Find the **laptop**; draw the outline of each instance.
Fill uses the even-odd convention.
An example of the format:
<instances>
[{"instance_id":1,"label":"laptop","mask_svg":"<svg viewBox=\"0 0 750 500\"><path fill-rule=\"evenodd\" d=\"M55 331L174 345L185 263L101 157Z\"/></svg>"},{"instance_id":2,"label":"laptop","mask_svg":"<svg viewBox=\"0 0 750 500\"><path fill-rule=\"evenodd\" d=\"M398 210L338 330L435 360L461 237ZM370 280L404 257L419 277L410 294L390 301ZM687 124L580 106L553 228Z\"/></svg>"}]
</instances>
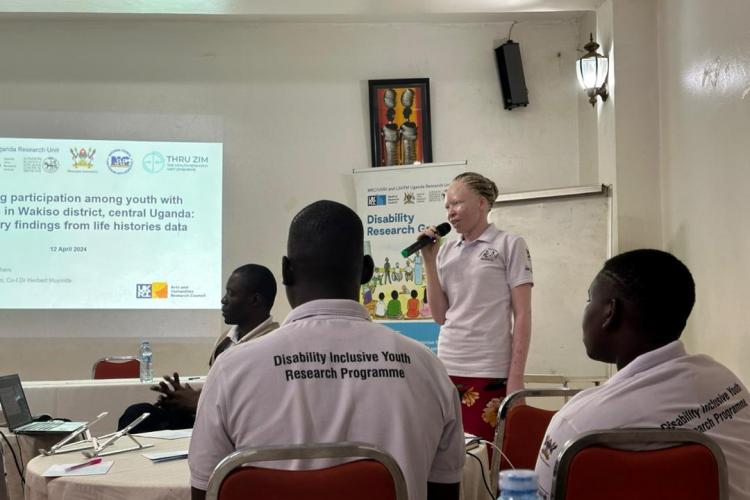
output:
<instances>
[{"instance_id":1,"label":"laptop","mask_svg":"<svg viewBox=\"0 0 750 500\"><path fill-rule=\"evenodd\" d=\"M53 419L44 421L39 421L32 418L24 392L18 374L0 376L0 401L7 425L11 432L18 434L41 434L70 433L80 428L86 422L71 422Z\"/></svg>"}]
</instances>

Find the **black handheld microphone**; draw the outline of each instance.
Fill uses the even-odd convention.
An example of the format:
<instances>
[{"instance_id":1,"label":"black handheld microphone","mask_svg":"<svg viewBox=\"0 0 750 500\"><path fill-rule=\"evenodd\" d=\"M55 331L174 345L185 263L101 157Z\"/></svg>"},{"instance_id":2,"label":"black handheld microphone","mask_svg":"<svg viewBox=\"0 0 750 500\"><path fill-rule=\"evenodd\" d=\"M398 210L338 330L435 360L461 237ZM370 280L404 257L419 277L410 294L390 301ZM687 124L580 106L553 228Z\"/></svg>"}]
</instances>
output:
<instances>
[{"instance_id":1,"label":"black handheld microphone","mask_svg":"<svg viewBox=\"0 0 750 500\"><path fill-rule=\"evenodd\" d=\"M434 242L431 238L425 236L421 236L417 241L412 244L401 251L402 257L407 257L415 253L424 247ZM436 226L436 231L438 235L442 237L449 233L451 229L451 225L446 222Z\"/></svg>"}]
</instances>

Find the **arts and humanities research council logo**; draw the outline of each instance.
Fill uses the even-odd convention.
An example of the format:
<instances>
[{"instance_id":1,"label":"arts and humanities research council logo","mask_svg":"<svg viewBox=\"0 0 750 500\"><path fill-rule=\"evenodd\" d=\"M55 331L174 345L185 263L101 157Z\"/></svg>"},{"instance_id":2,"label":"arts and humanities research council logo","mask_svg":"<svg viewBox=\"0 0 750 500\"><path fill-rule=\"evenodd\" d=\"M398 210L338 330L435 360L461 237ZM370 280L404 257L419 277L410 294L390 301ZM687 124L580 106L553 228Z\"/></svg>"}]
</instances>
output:
<instances>
[{"instance_id":1,"label":"arts and humanities research council logo","mask_svg":"<svg viewBox=\"0 0 750 500\"><path fill-rule=\"evenodd\" d=\"M164 156L160 152L154 151L145 155L144 159L142 164L145 171L149 173L157 173L163 170L166 164Z\"/></svg>"},{"instance_id":2,"label":"arts and humanities research council logo","mask_svg":"<svg viewBox=\"0 0 750 500\"><path fill-rule=\"evenodd\" d=\"M115 149L108 154L107 161L107 166L112 173L119 174L125 174L131 170L133 163L132 156L128 151L121 149Z\"/></svg>"},{"instance_id":3,"label":"arts and humanities research council logo","mask_svg":"<svg viewBox=\"0 0 750 500\"><path fill-rule=\"evenodd\" d=\"M146 284L136 284L136 298L141 299L164 299L168 298L168 282L153 282Z\"/></svg>"},{"instance_id":4,"label":"arts and humanities research council logo","mask_svg":"<svg viewBox=\"0 0 750 500\"><path fill-rule=\"evenodd\" d=\"M368 198L368 206L373 206L386 205L386 196L384 195L369 195Z\"/></svg>"},{"instance_id":5,"label":"arts and humanities research council logo","mask_svg":"<svg viewBox=\"0 0 750 500\"><path fill-rule=\"evenodd\" d=\"M94 168L94 157L97 149L87 148L89 149L83 148L76 150L75 148L71 148L70 151L72 156L73 164L73 168L78 169L82 168L89 169Z\"/></svg>"},{"instance_id":6,"label":"arts and humanities research council logo","mask_svg":"<svg viewBox=\"0 0 750 500\"><path fill-rule=\"evenodd\" d=\"M48 157L43 160L42 165L43 171L47 173L52 173L56 172L59 168L59 163L56 157Z\"/></svg>"}]
</instances>

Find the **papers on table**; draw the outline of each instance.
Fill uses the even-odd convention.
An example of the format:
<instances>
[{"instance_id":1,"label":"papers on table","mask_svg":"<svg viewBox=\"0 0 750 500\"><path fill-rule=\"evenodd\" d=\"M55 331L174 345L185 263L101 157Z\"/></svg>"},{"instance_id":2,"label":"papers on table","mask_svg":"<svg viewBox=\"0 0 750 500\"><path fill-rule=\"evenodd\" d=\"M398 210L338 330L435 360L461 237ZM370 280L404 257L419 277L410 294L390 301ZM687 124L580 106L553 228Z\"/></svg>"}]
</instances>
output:
<instances>
[{"instance_id":1,"label":"papers on table","mask_svg":"<svg viewBox=\"0 0 750 500\"><path fill-rule=\"evenodd\" d=\"M185 459L188 457L188 450L181 450L177 451L159 452L151 453L147 453L141 454L145 457L151 460L156 463L174 460Z\"/></svg>"},{"instance_id":2,"label":"papers on table","mask_svg":"<svg viewBox=\"0 0 750 500\"><path fill-rule=\"evenodd\" d=\"M192 436L192 429L182 429L178 430L165 430L134 434L137 436L142 437L162 439L171 440L190 437Z\"/></svg>"},{"instance_id":3,"label":"papers on table","mask_svg":"<svg viewBox=\"0 0 750 500\"><path fill-rule=\"evenodd\" d=\"M80 464L76 463L70 463L56 464L49 467L42 475L44 477L54 477L77 476L99 475L106 474L113 464L113 461L108 461L70 470L68 469Z\"/></svg>"}]
</instances>

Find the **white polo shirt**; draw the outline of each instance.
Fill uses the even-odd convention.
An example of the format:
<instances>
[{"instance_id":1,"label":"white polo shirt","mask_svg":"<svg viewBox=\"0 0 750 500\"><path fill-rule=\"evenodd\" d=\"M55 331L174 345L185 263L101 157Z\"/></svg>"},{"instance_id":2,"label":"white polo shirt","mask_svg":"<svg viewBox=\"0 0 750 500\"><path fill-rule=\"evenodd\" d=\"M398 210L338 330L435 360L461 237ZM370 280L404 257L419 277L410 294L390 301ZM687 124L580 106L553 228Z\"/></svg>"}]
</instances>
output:
<instances>
[{"instance_id":1,"label":"white polo shirt","mask_svg":"<svg viewBox=\"0 0 750 500\"><path fill-rule=\"evenodd\" d=\"M275 333L235 347L220 356L211 370L201 394L189 455L192 486L205 490L211 473L218 462L231 452L247 447L324 442L357 441L374 444L388 451L399 464L405 475L410 499L425 500L427 482L452 483L460 481L464 459L464 438L457 392L440 361L423 345L370 320L367 310L356 302L347 300L316 300L295 308ZM318 461L316 467L329 465Z\"/></svg>"},{"instance_id":2,"label":"white polo shirt","mask_svg":"<svg viewBox=\"0 0 750 500\"><path fill-rule=\"evenodd\" d=\"M441 327L438 342L438 354L450 375L493 378L507 378L512 352L512 322L511 289L524 284L533 284L533 279L530 255L523 238L498 229L491 223L486 230L474 241L467 243L462 239L450 240L440 248L437 259L438 277L448 300L445 322Z\"/></svg>"},{"instance_id":3,"label":"white polo shirt","mask_svg":"<svg viewBox=\"0 0 750 500\"><path fill-rule=\"evenodd\" d=\"M731 500L750 500L750 394L740 380L727 368L705 355L687 355L681 341L676 341L638 357L601 386L586 390L576 395L553 417L544 439L536 465L536 470L539 475L539 495L544 500L549 498L554 467L560 451L568 440L585 431L635 427L692 429L704 432L716 441L726 456Z\"/></svg>"}]
</instances>

